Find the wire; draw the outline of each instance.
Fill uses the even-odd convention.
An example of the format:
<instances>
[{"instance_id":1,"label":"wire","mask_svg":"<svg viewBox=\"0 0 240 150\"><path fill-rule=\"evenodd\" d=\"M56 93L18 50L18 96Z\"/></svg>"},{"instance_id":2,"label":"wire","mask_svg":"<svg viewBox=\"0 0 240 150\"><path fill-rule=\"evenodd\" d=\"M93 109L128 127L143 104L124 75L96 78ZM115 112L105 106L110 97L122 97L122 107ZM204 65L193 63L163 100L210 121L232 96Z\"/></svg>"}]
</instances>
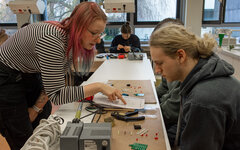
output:
<instances>
[{"instance_id":1,"label":"wire","mask_svg":"<svg viewBox=\"0 0 240 150\"><path fill-rule=\"evenodd\" d=\"M43 119L41 120L39 125L37 126L33 132L32 136L29 138L21 149L22 150L48 150L52 149L53 150L58 148L56 147L59 147L61 131L59 119L61 120L63 118L54 116L51 115L48 119Z\"/></svg>"},{"instance_id":2,"label":"wire","mask_svg":"<svg viewBox=\"0 0 240 150\"><path fill-rule=\"evenodd\" d=\"M94 114L96 113L94 112L91 113L86 115L80 118L80 120Z\"/></svg>"},{"instance_id":3,"label":"wire","mask_svg":"<svg viewBox=\"0 0 240 150\"><path fill-rule=\"evenodd\" d=\"M106 114L108 112L106 111L105 111L103 107L91 101L92 102L87 101L92 105L86 107L85 110L89 112L90 112L92 113L85 116L83 117L86 117L92 114L99 114L98 118L96 122L97 123L98 123L100 119L102 114ZM94 119L96 117L94 116L91 122L93 122ZM94 110L96 111L91 111Z\"/></svg>"},{"instance_id":4,"label":"wire","mask_svg":"<svg viewBox=\"0 0 240 150\"><path fill-rule=\"evenodd\" d=\"M89 114L88 114L84 116L83 115L80 119L79 117L79 121L82 119L87 117L91 115L94 115L91 122L93 122L93 118L94 119L96 114L103 113L106 113L106 111L104 112L103 109L104 108L99 105L94 103L95 102L84 100L82 100L81 103L86 102L92 104L89 106L85 107L85 110L91 113Z\"/></svg>"},{"instance_id":5,"label":"wire","mask_svg":"<svg viewBox=\"0 0 240 150\"><path fill-rule=\"evenodd\" d=\"M96 122L97 123L98 123L101 117L101 114L99 114L99 116Z\"/></svg>"}]
</instances>

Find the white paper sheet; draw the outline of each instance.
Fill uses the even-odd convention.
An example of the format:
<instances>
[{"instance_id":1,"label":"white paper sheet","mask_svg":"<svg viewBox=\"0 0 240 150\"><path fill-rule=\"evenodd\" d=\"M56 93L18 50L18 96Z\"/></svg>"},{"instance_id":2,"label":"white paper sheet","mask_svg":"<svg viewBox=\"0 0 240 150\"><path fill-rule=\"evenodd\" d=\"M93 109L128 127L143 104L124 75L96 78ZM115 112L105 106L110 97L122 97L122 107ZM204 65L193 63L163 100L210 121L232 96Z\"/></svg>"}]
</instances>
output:
<instances>
[{"instance_id":1,"label":"white paper sheet","mask_svg":"<svg viewBox=\"0 0 240 150\"><path fill-rule=\"evenodd\" d=\"M107 96L106 96L101 93L97 93L99 94L95 94L93 101L98 104L101 105L106 106L104 107L115 108L120 108L137 109L142 109L144 108L145 100L146 99L140 98L139 98L128 96L123 96L123 97L125 100L127 104L126 105L124 104L123 103L120 99L118 99L112 102L113 101L108 100Z\"/></svg>"}]
</instances>

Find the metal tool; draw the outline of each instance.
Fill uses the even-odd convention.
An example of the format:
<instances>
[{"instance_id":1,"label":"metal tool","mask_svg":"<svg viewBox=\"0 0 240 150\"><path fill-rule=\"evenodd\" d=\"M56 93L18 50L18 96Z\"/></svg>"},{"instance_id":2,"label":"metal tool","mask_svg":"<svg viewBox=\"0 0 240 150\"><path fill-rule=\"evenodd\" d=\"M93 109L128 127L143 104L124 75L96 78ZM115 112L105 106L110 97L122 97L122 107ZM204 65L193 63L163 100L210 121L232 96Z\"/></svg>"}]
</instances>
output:
<instances>
[{"instance_id":1,"label":"metal tool","mask_svg":"<svg viewBox=\"0 0 240 150\"><path fill-rule=\"evenodd\" d=\"M128 121L140 121L145 119L145 116L131 117L130 116L137 114L138 114L138 110L133 111L135 112L128 112L124 114L126 115L122 115L118 112L112 112L111 115L112 116L117 119L119 120Z\"/></svg>"}]
</instances>

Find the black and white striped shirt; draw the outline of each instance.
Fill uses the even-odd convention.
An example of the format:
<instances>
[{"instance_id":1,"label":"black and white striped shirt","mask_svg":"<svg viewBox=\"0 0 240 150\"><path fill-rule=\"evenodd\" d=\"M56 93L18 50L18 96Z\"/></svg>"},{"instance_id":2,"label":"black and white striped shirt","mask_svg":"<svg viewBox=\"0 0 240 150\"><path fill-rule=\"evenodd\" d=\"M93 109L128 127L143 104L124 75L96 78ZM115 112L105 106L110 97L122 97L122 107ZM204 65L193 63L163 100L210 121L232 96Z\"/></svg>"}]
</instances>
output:
<instances>
[{"instance_id":1,"label":"black and white striped shirt","mask_svg":"<svg viewBox=\"0 0 240 150\"><path fill-rule=\"evenodd\" d=\"M75 101L85 98L84 97L83 87L75 86L65 86L65 74L69 68L69 64L66 57L67 41L67 36L65 32L61 29L51 24L47 23L35 23L27 26L19 30L3 44L0 48L0 61L11 68L25 73L41 73L44 88L49 98L53 103L58 105Z\"/></svg>"}]
</instances>

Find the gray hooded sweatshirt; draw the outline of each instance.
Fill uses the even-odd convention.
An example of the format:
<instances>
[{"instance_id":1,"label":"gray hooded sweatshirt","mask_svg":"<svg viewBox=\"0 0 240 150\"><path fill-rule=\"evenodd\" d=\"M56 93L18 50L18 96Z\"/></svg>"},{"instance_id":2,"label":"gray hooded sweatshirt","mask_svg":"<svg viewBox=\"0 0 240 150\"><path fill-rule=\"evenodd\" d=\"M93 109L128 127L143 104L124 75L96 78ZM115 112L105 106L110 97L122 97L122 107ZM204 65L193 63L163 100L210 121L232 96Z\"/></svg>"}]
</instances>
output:
<instances>
[{"instance_id":1,"label":"gray hooded sweatshirt","mask_svg":"<svg viewBox=\"0 0 240 150\"><path fill-rule=\"evenodd\" d=\"M162 112L163 117L165 125L167 130L173 125L177 124L179 112L180 104L180 94L179 96L180 89L180 81L166 82L168 81L164 78L162 78L162 81L158 87L156 87L156 89L160 105Z\"/></svg>"},{"instance_id":2,"label":"gray hooded sweatshirt","mask_svg":"<svg viewBox=\"0 0 240 150\"><path fill-rule=\"evenodd\" d=\"M240 150L240 82L232 76L234 70L232 66L223 60L221 60L215 53L212 56L206 59L199 59L198 63L189 74L186 78L181 85L180 92L182 99L182 105L183 119L186 124L181 136L181 140L180 144L181 150Z\"/></svg>"}]
</instances>

